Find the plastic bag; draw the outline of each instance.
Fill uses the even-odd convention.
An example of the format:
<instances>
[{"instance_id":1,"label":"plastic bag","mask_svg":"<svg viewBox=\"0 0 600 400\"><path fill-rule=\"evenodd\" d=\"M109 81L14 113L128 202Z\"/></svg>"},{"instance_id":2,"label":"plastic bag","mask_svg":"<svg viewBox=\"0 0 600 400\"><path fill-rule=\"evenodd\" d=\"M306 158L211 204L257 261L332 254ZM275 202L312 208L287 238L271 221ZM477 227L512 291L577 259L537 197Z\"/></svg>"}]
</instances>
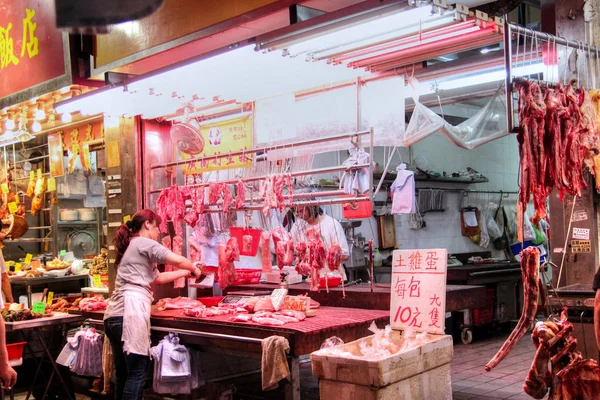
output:
<instances>
[{"instance_id":1,"label":"plastic bag","mask_svg":"<svg viewBox=\"0 0 600 400\"><path fill-rule=\"evenodd\" d=\"M449 129L445 132L448 138L458 146L470 150L509 134L506 124L506 105L504 84L499 87L490 100L482 109L470 118L458 125Z\"/></svg>"},{"instance_id":2,"label":"plastic bag","mask_svg":"<svg viewBox=\"0 0 600 400\"><path fill-rule=\"evenodd\" d=\"M487 224L486 225L489 237L490 237L491 241L493 241L501 237L502 235L502 231L495 220L492 215L487 215L486 220Z\"/></svg>"},{"instance_id":3,"label":"plastic bag","mask_svg":"<svg viewBox=\"0 0 600 400\"><path fill-rule=\"evenodd\" d=\"M384 329L379 329L373 321L369 328L370 331L374 333L374 337L372 338L370 343L365 339L358 343L364 358L371 359L386 358L400 351L401 347L399 344L394 343L390 336L392 331L391 326L387 325Z\"/></svg>"},{"instance_id":4,"label":"plastic bag","mask_svg":"<svg viewBox=\"0 0 600 400\"><path fill-rule=\"evenodd\" d=\"M342 339L336 336L334 336L325 340L321 345L320 349L326 352L327 354L332 355L346 357L354 357L354 354L344 351L342 345L345 343Z\"/></svg>"},{"instance_id":5,"label":"plastic bag","mask_svg":"<svg viewBox=\"0 0 600 400\"><path fill-rule=\"evenodd\" d=\"M403 146L408 147L414 144L436 132L447 134L449 129L453 129L452 125L448 124L443 118L419 102L419 96L416 88L420 87L417 78L411 78L409 81L409 85L413 90L412 98L415 104L412 115L403 137L402 142Z\"/></svg>"},{"instance_id":6,"label":"plastic bag","mask_svg":"<svg viewBox=\"0 0 600 400\"><path fill-rule=\"evenodd\" d=\"M536 236L533 225L531 224L529 216L527 212L524 213L523 232L523 237L524 241L531 241L533 242L536 238Z\"/></svg>"}]
</instances>

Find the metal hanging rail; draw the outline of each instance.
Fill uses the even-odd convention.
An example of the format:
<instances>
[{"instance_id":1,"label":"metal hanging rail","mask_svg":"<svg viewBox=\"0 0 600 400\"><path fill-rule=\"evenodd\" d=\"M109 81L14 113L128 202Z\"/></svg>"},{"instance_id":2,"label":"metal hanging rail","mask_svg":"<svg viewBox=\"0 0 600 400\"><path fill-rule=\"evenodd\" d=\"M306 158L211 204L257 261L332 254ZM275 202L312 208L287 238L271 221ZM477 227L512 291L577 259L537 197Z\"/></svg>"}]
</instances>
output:
<instances>
[{"instance_id":1,"label":"metal hanging rail","mask_svg":"<svg viewBox=\"0 0 600 400\"><path fill-rule=\"evenodd\" d=\"M357 164L359 165L345 167L345 166L328 167L310 170L287 173L282 173L279 175L288 175L292 177L321 174L344 171L351 171L365 168L369 168L369 164ZM261 176L249 177L245 178L226 180L215 182L209 182L198 184L188 185L184 186L188 188L199 187L205 187L215 183L231 185L240 181L245 182L254 182L266 179L267 175L263 175ZM163 190L161 189L150 190L150 194L159 193Z\"/></svg>"},{"instance_id":2,"label":"metal hanging rail","mask_svg":"<svg viewBox=\"0 0 600 400\"><path fill-rule=\"evenodd\" d=\"M559 45L588 52L596 55L600 52L599 48L574 40L570 40L565 38L556 36L543 32L533 30L514 23L508 23L509 33L517 33L532 37L536 39L543 40Z\"/></svg>"},{"instance_id":3,"label":"metal hanging rail","mask_svg":"<svg viewBox=\"0 0 600 400\"><path fill-rule=\"evenodd\" d=\"M371 198L367 195L363 196L359 196L346 198L345 197L337 198L326 200L315 200L295 202L291 204L283 205L286 207L321 206L337 204L359 202L367 201L371 201ZM246 206L240 209L235 209L233 208L229 211L258 211L263 210L263 204L256 205ZM223 211L221 207L217 208L213 208L205 209L204 213L222 213ZM318 193L314 193L315 196L318 196Z\"/></svg>"},{"instance_id":4,"label":"metal hanging rail","mask_svg":"<svg viewBox=\"0 0 600 400\"><path fill-rule=\"evenodd\" d=\"M323 138L313 139L291 143L284 144L239 151L232 152L225 154L213 156L208 156L192 158L185 160L178 161L161 164L157 164L151 165L150 169L168 168L169 167L193 163L207 159L214 160L250 154L265 153L271 150L278 150L323 143L338 140L350 138L357 136L371 135L372 131L361 131L355 132L331 136Z\"/></svg>"},{"instance_id":5,"label":"metal hanging rail","mask_svg":"<svg viewBox=\"0 0 600 400\"><path fill-rule=\"evenodd\" d=\"M262 343L263 339L241 336L231 335L189 330L160 327L152 326L151 330L160 332L175 333L179 335L187 335L191 336L212 338L219 339L223 339L239 341L253 343Z\"/></svg>"}]
</instances>

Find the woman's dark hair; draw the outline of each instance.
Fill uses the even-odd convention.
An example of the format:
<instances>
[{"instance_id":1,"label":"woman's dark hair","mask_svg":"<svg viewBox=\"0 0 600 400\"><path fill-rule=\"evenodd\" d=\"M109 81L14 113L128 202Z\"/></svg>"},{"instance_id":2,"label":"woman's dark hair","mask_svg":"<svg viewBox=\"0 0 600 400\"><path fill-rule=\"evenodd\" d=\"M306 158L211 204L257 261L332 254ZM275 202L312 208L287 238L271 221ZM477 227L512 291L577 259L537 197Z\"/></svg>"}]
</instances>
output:
<instances>
[{"instance_id":1,"label":"woman's dark hair","mask_svg":"<svg viewBox=\"0 0 600 400\"><path fill-rule=\"evenodd\" d=\"M321 207L319 206L308 206L307 209L311 218L316 218L324 213Z\"/></svg>"},{"instance_id":2,"label":"woman's dark hair","mask_svg":"<svg viewBox=\"0 0 600 400\"><path fill-rule=\"evenodd\" d=\"M142 227L146 221L153 222L160 226L161 220L160 216L153 211L148 209L144 209L135 213L131 219L119 227L116 237L114 239L114 244L117 252L115 261L115 265L117 268L129 244L132 237L139 233Z\"/></svg>"}]
</instances>

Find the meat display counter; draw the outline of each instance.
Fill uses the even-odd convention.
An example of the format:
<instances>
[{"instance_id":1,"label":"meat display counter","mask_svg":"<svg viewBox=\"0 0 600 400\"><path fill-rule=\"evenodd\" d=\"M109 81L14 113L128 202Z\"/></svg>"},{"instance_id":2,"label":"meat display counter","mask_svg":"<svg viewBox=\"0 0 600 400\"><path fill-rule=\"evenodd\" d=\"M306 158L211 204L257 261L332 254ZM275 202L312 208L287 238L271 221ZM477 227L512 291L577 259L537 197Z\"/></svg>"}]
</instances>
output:
<instances>
[{"instance_id":1,"label":"meat display counter","mask_svg":"<svg viewBox=\"0 0 600 400\"><path fill-rule=\"evenodd\" d=\"M371 293L369 285L354 285L343 288L347 297L343 298L341 286L330 288L328 294L325 288L321 288L320 292L310 292L310 285L303 283L289 285L288 291L289 295L300 295L309 293L311 298L323 306L336 307L345 307L359 309L390 310L390 302L391 284L375 284L373 293ZM477 307L481 299L485 298L485 287L469 285L446 285L446 311L450 312ZM270 291L279 288L279 284L255 284L251 285L230 286L226 289L225 293L240 292L253 292Z\"/></svg>"},{"instance_id":2,"label":"meat display counter","mask_svg":"<svg viewBox=\"0 0 600 400\"><path fill-rule=\"evenodd\" d=\"M334 307L321 307L316 310L316 315L296 323L279 326L262 325L252 322L231 322L231 315L218 316L199 318L183 315L182 310L171 310L159 311L153 306L151 320L153 344L157 342L169 332L177 333L183 344L200 346L201 351L220 354L227 354L245 358L262 359L262 340L274 335L281 336L288 340L290 347L289 358L291 377L290 382L285 384L285 399L300 400L300 380L299 357L317 351L324 341L333 336L337 336L346 343L370 335L368 328L373 321L381 327L389 322L389 311L342 308ZM92 322L101 323L103 312L81 312L73 309L72 313L80 314Z\"/></svg>"}]
</instances>

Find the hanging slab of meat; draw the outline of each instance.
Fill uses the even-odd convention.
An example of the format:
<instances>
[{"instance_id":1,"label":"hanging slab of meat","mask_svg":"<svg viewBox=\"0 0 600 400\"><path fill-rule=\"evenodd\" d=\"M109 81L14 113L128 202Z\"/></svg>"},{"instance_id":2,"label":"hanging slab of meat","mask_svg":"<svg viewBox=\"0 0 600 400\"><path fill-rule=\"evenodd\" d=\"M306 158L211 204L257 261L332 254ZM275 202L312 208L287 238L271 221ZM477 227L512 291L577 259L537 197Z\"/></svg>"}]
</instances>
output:
<instances>
[{"instance_id":1,"label":"hanging slab of meat","mask_svg":"<svg viewBox=\"0 0 600 400\"><path fill-rule=\"evenodd\" d=\"M290 266L293 264L294 254L294 244L292 239L291 238L285 243L286 247L286 248L283 262L285 266Z\"/></svg>"},{"instance_id":2,"label":"hanging slab of meat","mask_svg":"<svg viewBox=\"0 0 600 400\"><path fill-rule=\"evenodd\" d=\"M278 241L276 245L276 263L279 269L282 270L284 266L284 260L286 252L286 242L282 241Z\"/></svg>"},{"instance_id":3,"label":"hanging slab of meat","mask_svg":"<svg viewBox=\"0 0 600 400\"><path fill-rule=\"evenodd\" d=\"M198 300L184 297L178 297L176 298L167 298L161 299L157 302L156 306L159 311L168 310L182 309L191 308L205 308L204 304Z\"/></svg>"},{"instance_id":4,"label":"hanging slab of meat","mask_svg":"<svg viewBox=\"0 0 600 400\"><path fill-rule=\"evenodd\" d=\"M271 254L270 247L270 236L271 236L269 231L263 231L261 234L261 241L262 245L261 249L262 265L262 271L266 273L272 272Z\"/></svg>"},{"instance_id":5,"label":"hanging slab of meat","mask_svg":"<svg viewBox=\"0 0 600 400\"><path fill-rule=\"evenodd\" d=\"M240 181L237 182L237 190L235 204L235 208L238 209L243 209L245 204L246 198L245 190L245 186L244 182L240 180Z\"/></svg>"},{"instance_id":6,"label":"hanging slab of meat","mask_svg":"<svg viewBox=\"0 0 600 400\"><path fill-rule=\"evenodd\" d=\"M536 225L547 216L547 198L555 187L558 191L561 201L567 193L574 196L581 194L581 190L587 187L583 169L584 165L595 177L600 188L600 179L597 173L600 169L600 137L596 120L594 100L600 100L595 92L591 98L582 86L576 90L572 85L552 87L522 80L516 80L515 87L519 94L519 131L517 136L521 161L520 170L520 186L517 217L518 239L522 241L523 214L532 194L535 212L531 222Z\"/></svg>"},{"instance_id":7,"label":"hanging slab of meat","mask_svg":"<svg viewBox=\"0 0 600 400\"><path fill-rule=\"evenodd\" d=\"M544 346L539 346L526 379L523 388L524 392L536 399L543 399L547 393L550 384L551 386L552 376L548 368L548 364L550 355L550 351Z\"/></svg>"},{"instance_id":8,"label":"hanging slab of meat","mask_svg":"<svg viewBox=\"0 0 600 400\"><path fill-rule=\"evenodd\" d=\"M161 241L161 243L162 245L170 250L172 249L172 247L171 242L172 244L171 237L169 236L164 236ZM165 271L168 272L172 271L173 270L173 266L168 264L165 264Z\"/></svg>"},{"instance_id":9,"label":"hanging slab of meat","mask_svg":"<svg viewBox=\"0 0 600 400\"><path fill-rule=\"evenodd\" d=\"M539 290L538 281L539 283L539 274L540 252L536 247L528 247L521 252L521 260L520 264L522 273L522 278L524 290L524 297L523 310L519 322L501 348L491 360L485 366L486 371L490 371L502 361L509 353L531 326L537 311L537 305Z\"/></svg>"},{"instance_id":10,"label":"hanging slab of meat","mask_svg":"<svg viewBox=\"0 0 600 400\"><path fill-rule=\"evenodd\" d=\"M232 237L225 243L220 243L218 247L218 274L220 287L224 289L230 285L236 278L236 273L234 263L234 261L239 261L240 254L237 239Z\"/></svg>"},{"instance_id":11,"label":"hanging slab of meat","mask_svg":"<svg viewBox=\"0 0 600 400\"><path fill-rule=\"evenodd\" d=\"M328 267L331 271L335 271L339 269L341 265L342 259L342 249L338 243L333 243L328 251L327 258L327 263Z\"/></svg>"},{"instance_id":12,"label":"hanging slab of meat","mask_svg":"<svg viewBox=\"0 0 600 400\"><path fill-rule=\"evenodd\" d=\"M227 214L232 207L233 203L233 199L231 191L228 185L224 185L222 190L223 194L223 201L222 210L224 214Z\"/></svg>"},{"instance_id":13,"label":"hanging slab of meat","mask_svg":"<svg viewBox=\"0 0 600 400\"><path fill-rule=\"evenodd\" d=\"M295 270L300 274L305 276L309 276L311 272L310 267L308 256L308 248L306 242L298 242L295 247L296 251L296 261Z\"/></svg>"},{"instance_id":14,"label":"hanging slab of meat","mask_svg":"<svg viewBox=\"0 0 600 400\"><path fill-rule=\"evenodd\" d=\"M223 192L223 186L225 185L218 183L211 183L209 186L209 205L216 205L217 203L220 199Z\"/></svg>"},{"instance_id":15,"label":"hanging slab of meat","mask_svg":"<svg viewBox=\"0 0 600 400\"><path fill-rule=\"evenodd\" d=\"M184 218L186 213L186 208L185 201L191 197L189 188L184 187L180 188L176 185L171 186L162 190L157 201L157 212L161 219L161 223L160 228L162 233L168 233L168 226L167 222L170 218L173 224L176 236L182 236L183 232L181 222Z\"/></svg>"},{"instance_id":16,"label":"hanging slab of meat","mask_svg":"<svg viewBox=\"0 0 600 400\"><path fill-rule=\"evenodd\" d=\"M578 399L598 399L600 392L600 368L595 360L591 359L577 361L569 365L556 374L560 385L554 387L550 395L549 399L575 400Z\"/></svg>"}]
</instances>

